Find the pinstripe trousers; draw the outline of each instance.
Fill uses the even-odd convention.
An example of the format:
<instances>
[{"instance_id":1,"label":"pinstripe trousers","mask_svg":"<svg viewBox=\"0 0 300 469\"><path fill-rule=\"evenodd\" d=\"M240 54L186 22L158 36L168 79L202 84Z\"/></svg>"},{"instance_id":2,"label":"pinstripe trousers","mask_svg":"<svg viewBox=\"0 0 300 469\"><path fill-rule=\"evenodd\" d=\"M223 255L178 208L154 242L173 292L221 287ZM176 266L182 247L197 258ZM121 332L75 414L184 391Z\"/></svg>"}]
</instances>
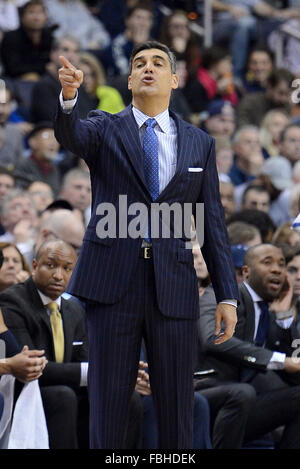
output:
<instances>
[{"instance_id":1,"label":"pinstripe trousers","mask_svg":"<svg viewBox=\"0 0 300 469\"><path fill-rule=\"evenodd\" d=\"M88 384L90 404L90 448L122 449L124 445L124 437L129 411L129 402L135 386L142 339L143 337L146 343L151 388L157 417L160 449L187 449L193 447L193 409L194 405L193 374L196 350L196 328L197 320L172 318L163 316L157 306L153 265L152 259L139 258L136 270L131 278L129 288L122 300L113 304L87 303L86 307L88 331L89 358Z\"/></svg>"}]
</instances>

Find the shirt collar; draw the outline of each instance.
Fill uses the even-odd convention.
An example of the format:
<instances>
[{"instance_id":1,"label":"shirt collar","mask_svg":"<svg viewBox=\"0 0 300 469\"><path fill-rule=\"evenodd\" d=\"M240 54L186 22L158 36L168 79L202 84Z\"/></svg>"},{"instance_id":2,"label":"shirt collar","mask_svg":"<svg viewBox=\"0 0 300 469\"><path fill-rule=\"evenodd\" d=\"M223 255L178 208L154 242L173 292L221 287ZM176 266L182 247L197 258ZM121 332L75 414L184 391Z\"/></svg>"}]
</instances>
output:
<instances>
[{"instance_id":1,"label":"shirt collar","mask_svg":"<svg viewBox=\"0 0 300 469\"><path fill-rule=\"evenodd\" d=\"M171 131L170 118L169 111L167 108L166 110L159 114L153 117L156 121L160 128L164 133L170 133ZM147 119L151 118L138 109L133 106L132 109L134 116L139 128L141 128Z\"/></svg>"},{"instance_id":2,"label":"shirt collar","mask_svg":"<svg viewBox=\"0 0 300 469\"><path fill-rule=\"evenodd\" d=\"M253 289L245 280L244 282L243 282L247 289L254 303L255 302L263 301L263 300Z\"/></svg>"},{"instance_id":3,"label":"shirt collar","mask_svg":"<svg viewBox=\"0 0 300 469\"><path fill-rule=\"evenodd\" d=\"M38 291L39 295L44 306L45 306L51 302L53 302L54 301L45 295L39 290ZM55 301L57 304L60 311L61 305L61 297L58 297Z\"/></svg>"}]
</instances>

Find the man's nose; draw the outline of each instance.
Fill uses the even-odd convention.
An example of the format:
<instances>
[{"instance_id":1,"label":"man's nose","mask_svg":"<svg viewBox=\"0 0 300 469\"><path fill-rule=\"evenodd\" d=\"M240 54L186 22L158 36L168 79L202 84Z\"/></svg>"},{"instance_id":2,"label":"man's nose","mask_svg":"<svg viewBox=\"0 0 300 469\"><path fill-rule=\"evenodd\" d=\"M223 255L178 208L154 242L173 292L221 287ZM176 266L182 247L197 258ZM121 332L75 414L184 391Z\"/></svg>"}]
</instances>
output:
<instances>
[{"instance_id":1,"label":"man's nose","mask_svg":"<svg viewBox=\"0 0 300 469\"><path fill-rule=\"evenodd\" d=\"M53 277L57 280L59 280L63 279L63 271L61 267L59 267L55 269L53 273Z\"/></svg>"},{"instance_id":2,"label":"man's nose","mask_svg":"<svg viewBox=\"0 0 300 469\"><path fill-rule=\"evenodd\" d=\"M285 266L283 266L277 263L273 263L271 267L271 271L274 273L281 273L285 270Z\"/></svg>"},{"instance_id":3,"label":"man's nose","mask_svg":"<svg viewBox=\"0 0 300 469\"><path fill-rule=\"evenodd\" d=\"M146 62L145 69L147 72L151 72L152 73L153 71L153 67L154 69L152 61L151 62L150 60Z\"/></svg>"}]
</instances>

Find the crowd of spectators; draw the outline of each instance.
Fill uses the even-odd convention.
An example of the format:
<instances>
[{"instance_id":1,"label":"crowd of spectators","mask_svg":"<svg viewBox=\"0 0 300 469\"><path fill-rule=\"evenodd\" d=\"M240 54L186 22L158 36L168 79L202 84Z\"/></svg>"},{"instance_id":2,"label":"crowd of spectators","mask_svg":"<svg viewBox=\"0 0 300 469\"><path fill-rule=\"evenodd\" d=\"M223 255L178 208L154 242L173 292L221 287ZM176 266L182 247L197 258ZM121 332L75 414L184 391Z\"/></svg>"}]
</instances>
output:
<instances>
[{"instance_id":1,"label":"crowd of spectators","mask_svg":"<svg viewBox=\"0 0 300 469\"><path fill-rule=\"evenodd\" d=\"M293 320L286 326L273 318L272 337L259 346L266 351L261 355L249 327L244 336L238 324L232 347L224 345L218 350L210 345L211 319L215 301L204 261L197 247L193 250L199 287L200 304L205 312L199 323L199 348L198 367L222 368L223 362L230 362L235 371L224 371L224 378L198 380L195 385L195 448L239 448L257 439L268 447L300 447L300 443L293 433L299 434L300 410L297 406L300 369L291 366L291 339L300 334L300 234L290 228L300 209L300 108L297 89L300 68L296 58L300 43L296 36L286 35L282 64L277 61L276 40L286 26L300 33L300 2L296 0L212 0L212 43L208 48L194 26L203 24L205 3L194 0L0 0L0 246L3 256L0 280L0 340L13 341L13 352L5 367L0 358L0 375L12 374L20 384L15 389L14 401L21 395L23 384L39 377L51 448L88 447L88 407L86 389L87 355L83 305L63 293L75 263L90 216L91 188L88 168L82 159L60 147L54 135L53 120L60 90L58 78L59 56L63 55L84 74L83 84L78 91L78 110L82 119L94 108L116 114L132 102L127 83L130 55L135 44L154 38L168 45L176 55L179 88L172 92L170 108L181 117L214 137L221 198L238 282L245 297L245 282L255 305L259 298L272 304L273 315L278 314L276 299ZM155 448L157 436L146 358L142 350L136 390L132 402L125 448ZM67 343L62 363L57 363L50 327L51 301L61 306ZM66 254L72 261L62 279L45 271L49 255L59 252L57 265L63 266ZM266 257L273 263L266 275L273 275L273 286L266 284L259 268ZM276 390L282 386L285 390L278 398L294 404L290 411L277 405ZM272 377L268 388L253 378L253 370L258 378L265 373ZM243 300L239 307L243 322L250 303ZM278 366L269 366L271 351L282 355L273 360ZM64 316L69 309L75 317L71 325ZM261 279L262 285L258 288L253 272ZM0 393L0 417L5 405ZM282 299L276 284L281 286L286 296ZM38 370L29 367L36 358ZM36 308L37 315L28 314L31 308ZM7 328L16 336L7 338ZM54 282L58 291L50 293ZM42 360L40 350L47 352ZM0 418L0 447L2 438Z\"/></svg>"}]
</instances>

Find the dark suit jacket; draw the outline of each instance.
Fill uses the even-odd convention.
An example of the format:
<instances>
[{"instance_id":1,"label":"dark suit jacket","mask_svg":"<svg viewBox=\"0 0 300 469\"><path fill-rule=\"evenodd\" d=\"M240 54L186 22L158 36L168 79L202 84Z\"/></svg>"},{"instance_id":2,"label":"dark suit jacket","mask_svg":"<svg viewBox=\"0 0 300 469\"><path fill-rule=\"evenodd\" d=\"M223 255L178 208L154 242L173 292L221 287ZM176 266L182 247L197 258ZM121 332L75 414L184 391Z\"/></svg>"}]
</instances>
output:
<instances>
[{"instance_id":1,"label":"dark suit jacket","mask_svg":"<svg viewBox=\"0 0 300 469\"><path fill-rule=\"evenodd\" d=\"M64 114L58 105L55 127L56 138L67 149L85 159L90 169L93 199L91 219L86 231L81 252L67 290L72 294L90 300L113 304L121 299L129 287L130 279L138 260L138 255L143 239L118 238L119 195L127 195L127 207L119 209L123 215L129 204L136 202L142 203L149 209L152 202L145 179L143 165L143 154L137 126L131 106L114 115L100 111L92 111L86 121L79 121L76 106L71 114ZM157 203L166 203L170 205L176 202L183 208L183 203L191 203L195 214L195 203L204 203L204 229L205 239L202 251L210 273L218 301L231 298L238 298L238 293L222 206L219 197L219 185L215 162L214 140L199 129L181 120L175 114L170 113L176 123L178 135L178 147L176 173L172 179L156 200ZM171 239L152 238L153 254L157 299L159 308L164 315L180 318L197 318L199 314L198 289L191 250L185 249L185 237L174 239L174 227L171 222ZM101 216L97 211L98 205L104 202L111 202L116 206L117 237L100 239L97 235L96 228ZM203 167L203 172L188 172L189 167ZM136 215L128 215L128 224Z\"/></svg>"},{"instance_id":2,"label":"dark suit jacket","mask_svg":"<svg viewBox=\"0 0 300 469\"><path fill-rule=\"evenodd\" d=\"M270 325L265 347L258 347L253 342L255 320L254 305L251 297L245 285L239 285L240 303L237 309L238 319L234 336L222 344L214 345L214 316L216 304L215 295L210 285L200 299L200 318L198 322L199 340L199 348L197 368L205 369L210 368L217 369L219 380L234 381L245 381L250 382L256 387L257 382L260 390L274 389L284 386L288 383L297 383L299 379L298 373L294 375L279 371L266 370L274 351L285 353L289 356L292 351L291 344L294 338L299 337L294 322L289 329L283 329L277 325L275 319L271 316Z\"/></svg>"},{"instance_id":3,"label":"dark suit jacket","mask_svg":"<svg viewBox=\"0 0 300 469\"><path fill-rule=\"evenodd\" d=\"M30 349L41 349L45 350L45 356L49 361L40 380L40 385L60 385L79 386L80 382L80 362L87 361L87 351L86 332L84 314L80 306L72 300L66 300L62 297L61 308L65 341L65 346L64 363L56 363L54 356L54 347L49 316L41 300L32 278L31 277L26 281L13 286L3 291L0 295L0 306L2 310L5 323L15 336L21 347L27 344ZM80 344L73 344L77 342Z\"/></svg>"}]
</instances>

